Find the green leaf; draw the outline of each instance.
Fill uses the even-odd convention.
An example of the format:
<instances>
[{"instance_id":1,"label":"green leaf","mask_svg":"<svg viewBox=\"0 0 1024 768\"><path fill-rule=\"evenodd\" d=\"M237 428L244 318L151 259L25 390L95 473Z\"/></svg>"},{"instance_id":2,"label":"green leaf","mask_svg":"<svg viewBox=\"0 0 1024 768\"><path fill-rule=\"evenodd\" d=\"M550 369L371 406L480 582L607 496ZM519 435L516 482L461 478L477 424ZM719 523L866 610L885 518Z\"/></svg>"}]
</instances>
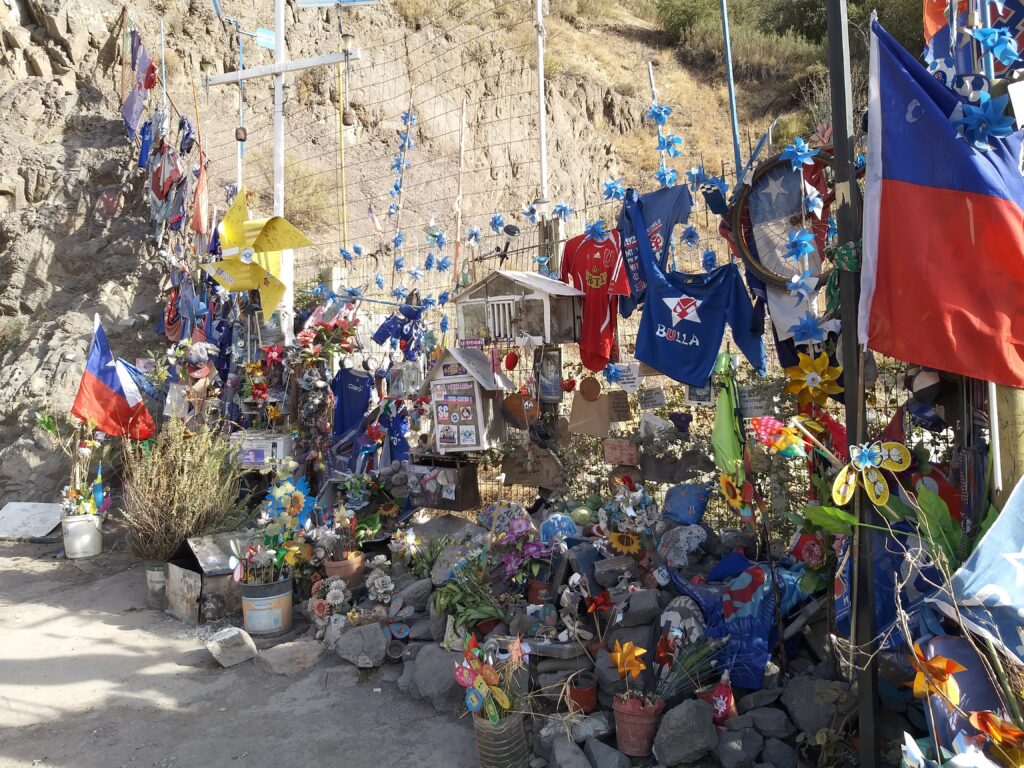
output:
<instances>
[{"instance_id":1,"label":"green leaf","mask_svg":"<svg viewBox=\"0 0 1024 768\"><path fill-rule=\"evenodd\" d=\"M813 594L826 587L826 579L822 574L815 571L806 570L799 580L798 585L801 591L806 594Z\"/></svg>"},{"instance_id":2,"label":"green leaf","mask_svg":"<svg viewBox=\"0 0 1024 768\"><path fill-rule=\"evenodd\" d=\"M971 547L972 550L985 535L998 518L1000 513L995 506L990 504L988 511L980 526L978 533Z\"/></svg>"},{"instance_id":3,"label":"green leaf","mask_svg":"<svg viewBox=\"0 0 1024 768\"><path fill-rule=\"evenodd\" d=\"M917 492L917 500L920 510L918 521L920 532L933 548L933 552L940 551L944 554L951 568L957 567L960 561L959 554L962 532L950 514L946 503L941 497L923 485Z\"/></svg>"},{"instance_id":4,"label":"green leaf","mask_svg":"<svg viewBox=\"0 0 1024 768\"><path fill-rule=\"evenodd\" d=\"M842 509L825 506L806 506L803 512L810 523L831 533L848 535L852 534L852 529L857 523L856 516Z\"/></svg>"},{"instance_id":5,"label":"green leaf","mask_svg":"<svg viewBox=\"0 0 1024 768\"><path fill-rule=\"evenodd\" d=\"M895 494L891 494L887 502L887 506L892 511L892 515L883 508L875 507L881 516L891 523L895 523L904 520L913 519L917 516L915 510L907 505Z\"/></svg>"}]
</instances>

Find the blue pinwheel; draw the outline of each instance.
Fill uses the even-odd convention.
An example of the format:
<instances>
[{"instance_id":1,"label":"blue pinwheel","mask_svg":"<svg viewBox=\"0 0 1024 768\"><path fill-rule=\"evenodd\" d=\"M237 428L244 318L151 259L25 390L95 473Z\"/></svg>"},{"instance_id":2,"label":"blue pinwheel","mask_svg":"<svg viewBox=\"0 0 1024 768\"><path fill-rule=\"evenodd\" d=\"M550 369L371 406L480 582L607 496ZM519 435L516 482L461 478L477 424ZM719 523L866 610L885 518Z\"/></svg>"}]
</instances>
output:
<instances>
[{"instance_id":1,"label":"blue pinwheel","mask_svg":"<svg viewBox=\"0 0 1024 768\"><path fill-rule=\"evenodd\" d=\"M957 106L950 118L953 124L958 130L958 134L977 150L988 151L992 149L990 139L1005 138L1014 132L1014 120L1006 115L1005 111L1009 96L1005 95L993 98L986 92L981 92L977 106L963 103Z\"/></svg>"},{"instance_id":2,"label":"blue pinwheel","mask_svg":"<svg viewBox=\"0 0 1024 768\"><path fill-rule=\"evenodd\" d=\"M707 248L702 255L702 267L706 273L713 270L717 263L717 257L713 249Z\"/></svg>"},{"instance_id":3,"label":"blue pinwheel","mask_svg":"<svg viewBox=\"0 0 1024 768\"><path fill-rule=\"evenodd\" d=\"M389 204L387 211L387 215L390 217L396 216L399 210L399 206L395 201Z\"/></svg>"},{"instance_id":4,"label":"blue pinwheel","mask_svg":"<svg viewBox=\"0 0 1024 768\"><path fill-rule=\"evenodd\" d=\"M489 224L490 228L494 233L499 235L502 234L505 223L504 217L499 213L495 213L491 218Z\"/></svg>"},{"instance_id":5,"label":"blue pinwheel","mask_svg":"<svg viewBox=\"0 0 1024 768\"><path fill-rule=\"evenodd\" d=\"M426 309L431 309L437 306L437 299L431 294L427 294L421 301L421 305Z\"/></svg>"},{"instance_id":6,"label":"blue pinwheel","mask_svg":"<svg viewBox=\"0 0 1024 768\"><path fill-rule=\"evenodd\" d=\"M810 189L804 199L804 207L807 212L816 218L820 219L823 215L824 203L818 191L814 189Z\"/></svg>"},{"instance_id":7,"label":"blue pinwheel","mask_svg":"<svg viewBox=\"0 0 1024 768\"><path fill-rule=\"evenodd\" d=\"M780 156L781 160L789 160L794 171L801 169L803 165L813 164L813 158L819 153L818 149L810 147L801 137L797 137L794 143L786 146Z\"/></svg>"},{"instance_id":8,"label":"blue pinwheel","mask_svg":"<svg viewBox=\"0 0 1024 768\"><path fill-rule=\"evenodd\" d=\"M657 147L657 151L666 153L671 158L679 157L682 153L683 139L677 135L671 134L663 134L659 133Z\"/></svg>"},{"instance_id":9,"label":"blue pinwheel","mask_svg":"<svg viewBox=\"0 0 1024 768\"><path fill-rule=\"evenodd\" d=\"M354 260L354 256L352 252L342 247L343 248L339 248L340 255L341 255L345 262L350 263Z\"/></svg>"},{"instance_id":10,"label":"blue pinwheel","mask_svg":"<svg viewBox=\"0 0 1024 768\"><path fill-rule=\"evenodd\" d=\"M440 250L444 249L447 243L447 239L444 231L439 229L433 236L434 245Z\"/></svg>"},{"instance_id":11,"label":"blue pinwheel","mask_svg":"<svg viewBox=\"0 0 1024 768\"><path fill-rule=\"evenodd\" d=\"M398 197L401 192L402 184L402 178L398 176L395 180L389 192L390 197ZM396 210L397 213L397 207Z\"/></svg>"},{"instance_id":12,"label":"blue pinwheel","mask_svg":"<svg viewBox=\"0 0 1024 768\"><path fill-rule=\"evenodd\" d=\"M563 201L555 205L552 210L552 215L556 218L566 221L573 215L573 210Z\"/></svg>"},{"instance_id":13,"label":"blue pinwheel","mask_svg":"<svg viewBox=\"0 0 1024 768\"><path fill-rule=\"evenodd\" d=\"M622 377L622 373L619 368L615 363L608 363L603 371L604 377L608 383L616 383L620 381Z\"/></svg>"},{"instance_id":14,"label":"blue pinwheel","mask_svg":"<svg viewBox=\"0 0 1024 768\"><path fill-rule=\"evenodd\" d=\"M438 298L438 302L441 307L445 306L449 300L450 296L449 291L445 290L440 293Z\"/></svg>"},{"instance_id":15,"label":"blue pinwheel","mask_svg":"<svg viewBox=\"0 0 1024 768\"><path fill-rule=\"evenodd\" d=\"M1016 63L1020 57L1016 38L1014 32L1004 26L999 28L977 28L969 30L971 35L987 50L993 54L1004 66L1009 67Z\"/></svg>"},{"instance_id":16,"label":"blue pinwheel","mask_svg":"<svg viewBox=\"0 0 1024 768\"><path fill-rule=\"evenodd\" d=\"M467 243L471 246L475 246L479 244L481 233L480 228L472 226L467 229Z\"/></svg>"},{"instance_id":17,"label":"blue pinwheel","mask_svg":"<svg viewBox=\"0 0 1024 768\"><path fill-rule=\"evenodd\" d=\"M674 185L677 179L677 173L675 169L666 166L664 163L654 175L662 187L670 187Z\"/></svg>"},{"instance_id":18,"label":"blue pinwheel","mask_svg":"<svg viewBox=\"0 0 1024 768\"><path fill-rule=\"evenodd\" d=\"M655 103L646 111L645 116L659 126L664 126L667 122L668 117L673 113L671 107Z\"/></svg>"},{"instance_id":19,"label":"blue pinwheel","mask_svg":"<svg viewBox=\"0 0 1024 768\"><path fill-rule=\"evenodd\" d=\"M697 247L700 240L700 236L696 228L691 225L687 225L684 229L680 238L681 242L691 247Z\"/></svg>"},{"instance_id":20,"label":"blue pinwheel","mask_svg":"<svg viewBox=\"0 0 1024 768\"><path fill-rule=\"evenodd\" d=\"M403 245L405 241L404 233L401 231L397 231L392 240L392 244L395 249L400 249Z\"/></svg>"},{"instance_id":21,"label":"blue pinwheel","mask_svg":"<svg viewBox=\"0 0 1024 768\"><path fill-rule=\"evenodd\" d=\"M451 259L447 256L442 256L436 263L436 270L443 273L447 271L451 268L452 264Z\"/></svg>"},{"instance_id":22,"label":"blue pinwheel","mask_svg":"<svg viewBox=\"0 0 1024 768\"><path fill-rule=\"evenodd\" d=\"M797 296L798 303L808 299L817 287L817 277L813 275L812 271L808 269L792 277L786 284L787 290L791 293Z\"/></svg>"},{"instance_id":23,"label":"blue pinwheel","mask_svg":"<svg viewBox=\"0 0 1024 768\"><path fill-rule=\"evenodd\" d=\"M729 189L729 185L724 178L713 175L709 176L705 176L703 183L701 184L701 188L705 188L709 187L719 191L724 198Z\"/></svg>"},{"instance_id":24,"label":"blue pinwheel","mask_svg":"<svg viewBox=\"0 0 1024 768\"><path fill-rule=\"evenodd\" d=\"M708 179L703 163L686 171L686 177L690 186L692 191L696 192Z\"/></svg>"},{"instance_id":25,"label":"blue pinwheel","mask_svg":"<svg viewBox=\"0 0 1024 768\"><path fill-rule=\"evenodd\" d=\"M399 143L399 148L407 152L416 146L415 142L410 131L398 131Z\"/></svg>"},{"instance_id":26,"label":"blue pinwheel","mask_svg":"<svg viewBox=\"0 0 1024 768\"><path fill-rule=\"evenodd\" d=\"M407 127L415 126L417 123L417 119L415 113L409 110L401 112L401 119L403 124Z\"/></svg>"},{"instance_id":27,"label":"blue pinwheel","mask_svg":"<svg viewBox=\"0 0 1024 768\"><path fill-rule=\"evenodd\" d=\"M401 154L399 154L394 157L392 164L392 171L399 174L403 173L409 166L409 161Z\"/></svg>"},{"instance_id":28,"label":"blue pinwheel","mask_svg":"<svg viewBox=\"0 0 1024 768\"><path fill-rule=\"evenodd\" d=\"M620 177L621 178L605 180L604 185L603 196L605 200L624 200L625 196L625 192L624 179Z\"/></svg>"},{"instance_id":29,"label":"blue pinwheel","mask_svg":"<svg viewBox=\"0 0 1024 768\"><path fill-rule=\"evenodd\" d=\"M426 271L433 269L435 264L435 258L433 252L428 253L424 261L423 269Z\"/></svg>"},{"instance_id":30,"label":"blue pinwheel","mask_svg":"<svg viewBox=\"0 0 1024 768\"><path fill-rule=\"evenodd\" d=\"M591 223L587 223L585 229L585 234L590 238L596 241L601 241L607 238L609 234L603 219L599 219Z\"/></svg>"},{"instance_id":31,"label":"blue pinwheel","mask_svg":"<svg viewBox=\"0 0 1024 768\"><path fill-rule=\"evenodd\" d=\"M402 272L405 266L404 257L399 255L394 258L394 270L397 272Z\"/></svg>"},{"instance_id":32,"label":"blue pinwheel","mask_svg":"<svg viewBox=\"0 0 1024 768\"><path fill-rule=\"evenodd\" d=\"M378 289L384 289L385 285L385 281L383 275L378 272L375 276L375 284Z\"/></svg>"},{"instance_id":33,"label":"blue pinwheel","mask_svg":"<svg viewBox=\"0 0 1024 768\"><path fill-rule=\"evenodd\" d=\"M397 300L402 301L408 294L408 289L401 285L397 285L391 292L391 296ZM397 339L393 339L393 341L397 341Z\"/></svg>"},{"instance_id":34,"label":"blue pinwheel","mask_svg":"<svg viewBox=\"0 0 1024 768\"><path fill-rule=\"evenodd\" d=\"M409 273L409 277L410 276L414 283L417 283L423 278L424 274L423 270L418 266L414 266L412 270Z\"/></svg>"},{"instance_id":35,"label":"blue pinwheel","mask_svg":"<svg viewBox=\"0 0 1024 768\"><path fill-rule=\"evenodd\" d=\"M448 316L444 315L441 319L439 326L442 333L446 333L449 329L450 325Z\"/></svg>"},{"instance_id":36,"label":"blue pinwheel","mask_svg":"<svg viewBox=\"0 0 1024 768\"><path fill-rule=\"evenodd\" d=\"M529 203L522 209L521 214L532 224L536 224L538 219L538 213L534 203Z\"/></svg>"},{"instance_id":37,"label":"blue pinwheel","mask_svg":"<svg viewBox=\"0 0 1024 768\"><path fill-rule=\"evenodd\" d=\"M830 215L827 223L826 238L830 240L836 237L838 233L837 228L837 224L834 216Z\"/></svg>"},{"instance_id":38,"label":"blue pinwheel","mask_svg":"<svg viewBox=\"0 0 1024 768\"><path fill-rule=\"evenodd\" d=\"M820 343L825 340L825 332L819 323L817 318L813 313L808 311L799 319L797 323L787 328L793 335L794 342L798 344L807 344Z\"/></svg>"},{"instance_id":39,"label":"blue pinwheel","mask_svg":"<svg viewBox=\"0 0 1024 768\"><path fill-rule=\"evenodd\" d=\"M816 245L814 235L803 228L799 229L791 228L785 247L783 257L798 262L804 257L808 256L816 251Z\"/></svg>"},{"instance_id":40,"label":"blue pinwheel","mask_svg":"<svg viewBox=\"0 0 1024 768\"><path fill-rule=\"evenodd\" d=\"M360 257L364 254L363 248L360 243L353 243L352 249L356 257Z\"/></svg>"},{"instance_id":41,"label":"blue pinwheel","mask_svg":"<svg viewBox=\"0 0 1024 768\"><path fill-rule=\"evenodd\" d=\"M353 302L361 300L363 298L363 294L361 290L355 287L349 287L344 289L346 294L349 301Z\"/></svg>"}]
</instances>

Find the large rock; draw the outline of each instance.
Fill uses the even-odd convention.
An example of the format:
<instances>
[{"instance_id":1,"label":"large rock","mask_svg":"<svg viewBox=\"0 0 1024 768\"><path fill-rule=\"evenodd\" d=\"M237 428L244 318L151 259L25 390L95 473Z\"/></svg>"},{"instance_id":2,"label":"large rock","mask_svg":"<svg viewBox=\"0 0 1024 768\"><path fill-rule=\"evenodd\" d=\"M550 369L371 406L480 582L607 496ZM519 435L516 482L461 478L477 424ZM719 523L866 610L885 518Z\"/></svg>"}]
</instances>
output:
<instances>
[{"instance_id":1,"label":"large rock","mask_svg":"<svg viewBox=\"0 0 1024 768\"><path fill-rule=\"evenodd\" d=\"M755 691L740 698L737 703L737 711L742 714L752 709L769 706L775 703L782 694L783 688L765 688L760 690Z\"/></svg>"},{"instance_id":2,"label":"large rock","mask_svg":"<svg viewBox=\"0 0 1024 768\"><path fill-rule=\"evenodd\" d=\"M654 754L661 763L669 768L694 763L715 749L718 744L718 734L712 722L712 707L705 702L695 699L690 699L667 711L662 718L654 742Z\"/></svg>"},{"instance_id":3,"label":"large rock","mask_svg":"<svg viewBox=\"0 0 1024 768\"><path fill-rule=\"evenodd\" d=\"M589 739L584 746L584 752L593 768L631 768L631 762L628 756L597 739Z\"/></svg>"},{"instance_id":4,"label":"large rock","mask_svg":"<svg viewBox=\"0 0 1024 768\"><path fill-rule=\"evenodd\" d=\"M754 721L749 715L739 715L725 721L725 729L732 731L739 731L745 729L754 727Z\"/></svg>"},{"instance_id":5,"label":"large rock","mask_svg":"<svg viewBox=\"0 0 1024 768\"><path fill-rule=\"evenodd\" d=\"M466 547L462 546L447 546L441 552L431 569L431 580L434 585L439 587L451 578L453 566L464 558L468 551Z\"/></svg>"},{"instance_id":6,"label":"large rock","mask_svg":"<svg viewBox=\"0 0 1024 768\"><path fill-rule=\"evenodd\" d=\"M323 642L325 646L328 650L334 651L337 641L348 626L349 621L347 616L339 614L335 614L330 617L324 631Z\"/></svg>"},{"instance_id":7,"label":"large rock","mask_svg":"<svg viewBox=\"0 0 1024 768\"><path fill-rule=\"evenodd\" d=\"M574 741L580 745L592 739L605 737L614 733L615 728L613 715L609 712L601 711L584 717L571 725L571 734Z\"/></svg>"},{"instance_id":8,"label":"large rock","mask_svg":"<svg viewBox=\"0 0 1024 768\"><path fill-rule=\"evenodd\" d=\"M454 675L455 666L462 660L463 654L455 652L448 652L436 645L427 645L416 656L413 680L420 695L432 704L437 711L450 714L464 697L465 691L456 681Z\"/></svg>"},{"instance_id":9,"label":"large rock","mask_svg":"<svg viewBox=\"0 0 1024 768\"><path fill-rule=\"evenodd\" d=\"M792 735L795 731L794 725L782 710L774 707L762 707L749 710L743 717L750 717L753 721L753 727L764 736L785 739Z\"/></svg>"},{"instance_id":10,"label":"large rock","mask_svg":"<svg viewBox=\"0 0 1024 768\"><path fill-rule=\"evenodd\" d=\"M334 645L335 652L338 657L353 664L362 669L377 667L383 663L386 654L387 640L379 624L370 624L349 628L341 633Z\"/></svg>"},{"instance_id":11,"label":"large rock","mask_svg":"<svg viewBox=\"0 0 1024 768\"><path fill-rule=\"evenodd\" d=\"M764 743L763 737L756 731L752 729L745 729L738 731L727 731L720 734L717 742L716 754L723 768L751 768L755 763Z\"/></svg>"},{"instance_id":12,"label":"large rock","mask_svg":"<svg viewBox=\"0 0 1024 768\"><path fill-rule=\"evenodd\" d=\"M591 764L581 749L573 741L565 739L556 739L553 745L549 765L553 768L591 768Z\"/></svg>"},{"instance_id":13,"label":"large rock","mask_svg":"<svg viewBox=\"0 0 1024 768\"><path fill-rule=\"evenodd\" d=\"M415 611L420 612L425 611L433 589L433 583L431 579L427 578L414 581L410 584L396 593L394 598L399 598L403 601L403 605L413 607Z\"/></svg>"},{"instance_id":14,"label":"large rock","mask_svg":"<svg viewBox=\"0 0 1024 768\"><path fill-rule=\"evenodd\" d=\"M637 626L628 626L616 625L606 634L606 648L612 649L617 640L624 645L629 641L640 647L646 649L655 647L655 643L651 642L656 634L651 623Z\"/></svg>"},{"instance_id":15,"label":"large rock","mask_svg":"<svg viewBox=\"0 0 1024 768\"><path fill-rule=\"evenodd\" d=\"M625 683L619 676L617 669L611 660L607 649L601 648L596 656L595 673L598 680L599 691L610 696L625 690Z\"/></svg>"},{"instance_id":16,"label":"large rock","mask_svg":"<svg viewBox=\"0 0 1024 768\"><path fill-rule=\"evenodd\" d=\"M792 679L786 686L781 698L783 704L798 729L807 733L815 733L820 730L832 727L837 716L848 711L854 703L850 695L849 688L845 683L823 680L808 676L800 676Z\"/></svg>"},{"instance_id":17,"label":"large rock","mask_svg":"<svg viewBox=\"0 0 1024 768\"><path fill-rule=\"evenodd\" d=\"M534 729L535 736L534 743L534 751L542 756L549 757L553 754L553 749L556 742L561 741L572 741L571 734L571 724L557 717L535 720Z\"/></svg>"},{"instance_id":18,"label":"large rock","mask_svg":"<svg viewBox=\"0 0 1024 768\"><path fill-rule=\"evenodd\" d=\"M561 696L565 682L575 672L568 670L539 674L537 677L538 694L552 701L557 701Z\"/></svg>"},{"instance_id":19,"label":"large rock","mask_svg":"<svg viewBox=\"0 0 1024 768\"><path fill-rule=\"evenodd\" d=\"M248 633L237 627L227 627L212 635L206 642L206 647L221 666L227 668L257 657L258 652L254 642Z\"/></svg>"},{"instance_id":20,"label":"large rock","mask_svg":"<svg viewBox=\"0 0 1024 768\"><path fill-rule=\"evenodd\" d=\"M402 673L397 681L398 688L412 699L419 700L421 697L415 685L415 660L406 660L402 666Z\"/></svg>"},{"instance_id":21,"label":"large rock","mask_svg":"<svg viewBox=\"0 0 1024 768\"><path fill-rule=\"evenodd\" d=\"M616 557L595 562L594 571L595 579L602 587L612 587L616 585L624 574L636 575L638 568L635 558L626 555Z\"/></svg>"},{"instance_id":22,"label":"large rock","mask_svg":"<svg viewBox=\"0 0 1024 768\"><path fill-rule=\"evenodd\" d=\"M646 589L632 593L629 597L629 602L620 625L626 627L648 625L661 615L661 606L659 600L659 592L655 589Z\"/></svg>"},{"instance_id":23,"label":"large rock","mask_svg":"<svg viewBox=\"0 0 1024 768\"><path fill-rule=\"evenodd\" d=\"M762 761L768 763L774 768L797 768L798 763L796 750L781 740L774 738L769 738L765 742L761 757Z\"/></svg>"},{"instance_id":24,"label":"large rock","mask_svg":"<svg viewBox=\"0 0 1024 768\"><path fill-rule=\"evenodd\" d=\"M293 675L304 671L310 668L320 661L326 649L323 644L311 637L306 636L296 640L274 646L263 651L257 658L257 665L271 673L281 675Z\"/></svg>"},{"instance_id":25,"label":"large rock","mask_svg":"<svg viewBox=\"0 0 1024 768\"><path fill-rule=\"evenodd\" d=\"M433 640L439 642L443 641L445 635L447 623L447 614L439 611L435 608L433 600L430 600L428 607L428 614L430 625L430 633Z\"/></svg>"}]
</instances>

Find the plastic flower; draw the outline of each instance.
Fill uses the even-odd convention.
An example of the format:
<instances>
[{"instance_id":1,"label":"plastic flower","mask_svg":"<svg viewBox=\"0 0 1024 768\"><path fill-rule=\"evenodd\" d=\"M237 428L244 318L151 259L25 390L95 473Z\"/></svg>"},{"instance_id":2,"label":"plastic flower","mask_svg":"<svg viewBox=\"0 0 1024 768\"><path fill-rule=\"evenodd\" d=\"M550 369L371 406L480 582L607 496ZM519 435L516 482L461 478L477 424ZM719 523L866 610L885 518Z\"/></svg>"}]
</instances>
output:
<instances>
[{"instance_id":1,"label":"plastic flower","mask_svg":"<svg viewBox=\"0 0 1024 768\"><path fill-rule=\"evenodd\" d=\"M1020 59L1015 33L1005 27L999 28L977 28L968 30L973 37L979 41L984 48L992 53L1004 66L1010 67Z\"/></svg>"},{"instance_id":2,"label":"plastic flower","mask_svg":"<svg viewBox=\"0 0 1024 768\"><path fill-rule=\"evenodd\" d=\"M678 175L675 169L662 165L654 175L655 179L664 187L670 187L676 183L677 177Z\"/></svg>"},{"instance_id":3,"label":"plastic flower","mask_svg":"<svg viewBox=\"0 0 1024 768\"><path fill-rule=\"evenodd\" d=\"M676 643L671 637L669 633L665 632L660 637L655 650L655 663L661 667L668 667L673 663L676 651Z\"/></svg>"},{"instance_id":4,"label":"plastic flower","mask_svg":"<svg viewBox=\"0 0 1024 768\"><path fill-rule=\"evenodd\" d=\"M720 475L719 484L723 497L727 504L734 509L740 509L743 505L743 500L741 492L732 477L724 473Z\"/></svg>"},{"instance_id":5,"label":"plastic flower","mask_svg":"<svg viewBox=\"0 0 1024 768\"><path fill-rule=\"evenodd\" d=\"M784 369L789 381L784 390L788 393L797 395L799 406L805 407L811 404L823 405L829 395L838 394L844 390L836 383L843 367L829 365L828 355L823 352L815 358L803 353L798 353L799 365Z\"/></svg>"},{"instance_id":6,"label":"plastic flower","mask_svg":"<svg viewBox=\"0 0 1024 768\"><path fill-rule=\"evenodd\" d=\"M814 235L803 228L799 229L791 228L789 234L782 257L798 262L804 257L816 252L816 245Z\"/></svg>"},{"instance_id":7,"label":"plastic flower","mask_svg":"<svg viewBox=\"0 0 1024 768\"><path fill-rule=\"evenodd\" d=\"M826 336L824 328L821 327L816 316L812 312L808 311L799 319L797 323L787 328L793 335L794 341L798 344L807 344L820 343L824 341Z\"/></svg>"},{"instance_id":8,"label":"plastic flower","mask_svg":"<svg viewBox=\"0 0 1024 768\"><path fill-rule=\"evenodd\" d=\"M539 540L525 542L522 549L522 553L525 558L532 559L540 559L546 557L550 552L550 548L543 542Z\"/></svg>"},{"instance_id":9,"label":"plastic flower","mask_svg":"<svg viewBox=\"0 0 1024 768\"><path fill-rule=\"evenodd\" d=\"M646 111L645 116L659 126L664 126L672 112L671 107L655 103Z\"/></svg>"},{"instance_id":10,"label":"plastic flower","mask_svg":"<svg viewBox=\"0 0 1024 768\"><path fill-rule=\"evenodd\" d=\"M977 106L961 103L949 117L958 130L958 134L976 149L983 151L992 150L989 139L1006 137L1014 132L1014 120L1005 114L1009 96L1005 95L993 98L986 92L980 92Z\"/></svg>"},{"instance_id":11,"label":"plastic flower","mask_svg":"<svg viewBox=\"0 0 1024 768\"><path fill-rule=\"evenodd\" d=\"M999 717L996 713L989 711L979 711L971 714L969 720L973 726L991 738L995 743L1000 745L1005 744L1014 749L1024 749L1024 731Z\"/></svg>"},{"instance_id":12,"label":"plastic flower","mask_svg":"<svg viewBox=\"0 0 1024 768\"><path fill-rule=\"evenodd\" d=\"M499 213L495 213L491 218L489 224L490 228L494 233L499 235L502 234L505 223L504 217Z\"/></svg>"},{"instance_id":13,"label":"plastic flower","mask_svg":"<svg viewBox=\"0 0 1024 768\"><path fill-rule=\"evenodd\" d=\"M603 219L599 219L591 223L587 223L585 227L585 234L590 238L596 241L600 241L606 239L609 235L606 225Z\"/></svg>"},{"instance_id":14,"label":"plastic flower","mask_svg":"<svg viewBox=\"0 0 1024 768\"><path fill-rule=\"evenodd\" d=\"M700 238L699 233L696 228L691 225L685 227L680 238L681 242L691 247L695 247L699 244Z\"/></svg>"},{"instance_id":15,"label":"plastic flower","mask_svg":"<svg viewBox=\"0 0 1024 768\"><path fill-rule=\"evenodd\" d=\"M966 671L965 667L950 659L940 656L927 659L921 649L919 644L914 643L914 654L909 657L910 664L917 671L914 680L907 683L913 690L915 698L924 698L933 692L938 694L952 707L958 706L960 699L959 688L953 675L956 673Z\"/></svg>"},{"instance_id":16,"label":"plastic flower","mask_svg":"<svg viewBox=\"0 0 1024 768\"><path fill-rule=\"evenodd\" d=\"M815 156L819 153L818 149L810 147L801 137L797 137L794 143L786 146L780 156L780 160L789 160L794 171L801 169L803 165L811 164Z\"/></svg>"},{"instance_id":17,"label":"plastic flower","mask_svg":"<svg viewBox=\"0 0 1024 768\"><path fill-rule=\"evenodd\" d=\"M893 472L902 472L909 468L911 461L910 451L900 442L876 442L850 446L851 461L837 473L832 490L833 500L840 505L848 503L852 497L859 477L871 502L877 506L885 506L889 497L888 485L880 470L884 469Z\"/></svg>"},{"instance_id":18,"label":"plastic flower","mask_svg":"<svg viewBox=\"0 0 1024 768\"><path fill-rule=\"evenodd\" d=\"M555 205L551 212L553 216L562 220L563 221L567 221L573 214L573 210L563 201Z\"/></svg>"},{"instance_id":19,"label":"plastic flower","mask_svg":"<svg viewBox=\"0 0 1024 768\"><path fill-rule=\"evenodd\" d=\"M624 179L620 177L616 179L609 179L604 182L603 197L606 200L623 200L625 197Z\"/></svg>"},{"instance_id":20,"label":"plastic flower","mask_svg":"<svg viewBox=\"0 0 1024 768\"><path fill-rule=\"evenodd\" d=\"M589 596L586 599L587 611L589 614L600 613L608 613L613 607L613 603L610 592L607 589L593 597Z\"/></svg>"},{"instance_id":21,"label":"plastic flower","mask_svg":"<svg viewBox=\"0 0 1024 768\"><path fill-rule=\"evenodd\" d=\"M268 421L273 421L281 417L281 413L279 409L276 405L269 405L266 413Z\"/></svg>"},{"instance_id":22,"label":"plastic flower","mask_svg":"<svg viewBox=\"0 0 1024 768\"><path fill-rule=\"evenodd\" d=\"M505 579L511 579L517 574L519 569L522 564L524 559L521 554L514 552L503 554L502 560L503 572Z\"/></svg>"},{"instance_id":23,"label":"plastic flower","mask_svg":"<svg viewBox=\"0 0 1024 768\"><path fill-rule=\"evenodd\" d=\"M526 536L530 529L530 522L524 518L515 518L509 525L505 538L509 540L517 540Z\"/></svg>"},{"instance_id":24,"label":"plastic flower","mask_svg":"<svg viewBox=\"0 0 1024 768\"><path fill-rule=\"evenodd\" d=\"M316 619L324 621L332 614L332 605L325 599L317 599L312 602L311 611Z\"/></svg>"},{"instance_id":25,"label":"plastic flower","mask_svg":"<svg viewBox=\"0 0 1024 768\"><path fill-rule=\"evenodd\" d=\"M633 534L627 533L609 533L609 544L612 550L620 554L629 555L635 555L641 551L641 542L639 537Z\"/></svg>"},{"instance_id":26,"label":"plastic flower","mask_svg":"<svg viewBox=\"0 0 1024 768\"><path fill-rule=\"evenodd\" d=\"M624 645L617 639L613 650L609 655L610 659L615 666L622 680L631 675L635 681L641 673L647 666L638 658L647 653L646 649L634 645L630 640Z\"/></svg>"}]
</instances>

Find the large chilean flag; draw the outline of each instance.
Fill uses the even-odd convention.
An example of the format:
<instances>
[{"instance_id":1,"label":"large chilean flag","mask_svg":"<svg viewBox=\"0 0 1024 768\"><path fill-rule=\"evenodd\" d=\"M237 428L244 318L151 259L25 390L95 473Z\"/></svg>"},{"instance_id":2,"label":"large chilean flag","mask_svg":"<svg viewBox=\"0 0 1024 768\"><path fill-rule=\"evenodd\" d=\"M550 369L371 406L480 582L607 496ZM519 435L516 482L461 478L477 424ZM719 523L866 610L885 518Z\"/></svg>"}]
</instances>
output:
<instances>
[{"instance_id":1,"label":"large chilean flag","mask_svg":"<svg viewBox=\"0 0 1024 768\"><path fill-rule=\"evenodd\" d=\"M144 441L155 433L155 424L144 404L139 389L124 366L113 358L105 333L96 314L94 333L86 366L71 413L83 420L92 420L97 428L110 435Z\"/></svg>"},{"instance_id":2,"label":"large chilean flag","mask_svg":"<svg viewBox=\"0 0 1024 768\"><path fill-rule=\"evenodd\" d=\"M1021 171L1022 131L991 141L992 149L980 152L959 136L950 118L960 103L959 97L936 80L876 23L872 23L870 64L868 157L863 238L862 292L860 302L859 337L869 348L900 360L1017 387L1024 387L1024 178Z\"/></svg>"}]
</instances>

